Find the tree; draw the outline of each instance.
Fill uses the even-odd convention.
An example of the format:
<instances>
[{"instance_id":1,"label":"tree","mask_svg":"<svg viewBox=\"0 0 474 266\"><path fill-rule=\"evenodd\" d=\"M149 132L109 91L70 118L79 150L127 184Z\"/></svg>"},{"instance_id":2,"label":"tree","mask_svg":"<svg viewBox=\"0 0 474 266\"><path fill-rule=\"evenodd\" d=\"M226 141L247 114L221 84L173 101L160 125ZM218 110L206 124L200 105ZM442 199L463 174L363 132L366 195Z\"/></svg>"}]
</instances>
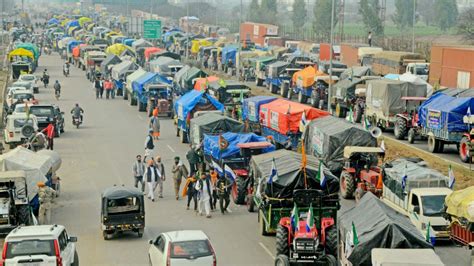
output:
<instances>
[{"instance_id":1,"label":"tree","mask_svg":"<svg viewBox=\"0 0 474 266\"><path fill-rule=\"evenodd\" d=\"M458 32L464 36L464 39L470 42L474 42L474 8L469 8L460 14L457 27L458 28Z\"/></svg>"},{"instance_id":2,"label":"tree","mask_svg":"<svg viewBox=\"0 0 474 266\"><path fill-rule=\"evenodd\" d=\"M260 22L260 7L258 1L259 0L252 0L248 8L248 19L253 22Z\"/></svg>"},{"instance_id":3,"label":"tree","mask_svg":"<svg viewBox=\"0 0 474 266\"><path fill-rule=\"evenodd\" d=\"M363 22L367 31L369 31L373 32L373 34L381 36L383 35L384 30L382 22L378 14L379 8L380 10L379 1L377 0L360 0L359 7L359 12L363 18Z\"/></svg>"},{"instance_id":4,"label":"tree","mask_svg":"<svg viewBox=\"0 0 474 266\"><path fill-rule=\"evenodd\" d=\"M447 29L452 27L456 25L457 18L458 16L458 12L456 0L436 0L435 5L435 10L437 21L438 26L441 30L446 31Z\"/></svg>"},{"instance_id":5,"label":"tree","mask_svg":"<svg viewBox=\"0 0 474 266\"><path fill-rule=\"evenodd\" d=\"M292 17L293 27L298 31L299 31L303 28L306 21L307 14L306 13L306 5L305 0L295 0L293 4L293 10Z\"/></svg>"},{"instance_id":6,"label":"tree","mask_svg":"<svg viewBox=\"0 0 474 266\"><path fill-rule=\"evenodd\" d=\"M261 3L259 13L260 11L260 16L263 23L274 24L277 22L277 5L276 0L262 0Z\"/></svg>"},{"instance_id":7,"label":"tree","mask_svg":"<svg viewBox=\"0 0 474 266\"><path fill-rule=\"evenodd\" d=\"M407 27L412 27L413 25L414 3L417 3L413 0L395 0L395 3L396 11L394 15L392 15L392 21L396 24L398 28L402 30L406 28Z\"/></svg>"},{"instance_id":8,"label":"tree","mask_svg":"<svg viewBox=\"0 0 474 266\"><path fill-rule=\"evenodd\" d=\"M417 0L417 5L422 8L419 8L417 11L421 17L421 19L425 24L426 26L430 26L434 24L436 20L437 15L435 11L435 8L433 4L433 0Z\"/></svg>"},{"instance_id":9,"label":"tree","mask_svg":"<svg viewBox=\"0 0 474 266\"><path fill-rule=\"evenodd\" d=\"M316 0L316 3L314 7L314 16L313 27L316 32L323 35L327 37L330 35L331 25L332 0ZM333 0L336 1L335 6L334 25L338 24L337 23L337 8L339 5L339 0Z\"/></svg>"}]
</instances>

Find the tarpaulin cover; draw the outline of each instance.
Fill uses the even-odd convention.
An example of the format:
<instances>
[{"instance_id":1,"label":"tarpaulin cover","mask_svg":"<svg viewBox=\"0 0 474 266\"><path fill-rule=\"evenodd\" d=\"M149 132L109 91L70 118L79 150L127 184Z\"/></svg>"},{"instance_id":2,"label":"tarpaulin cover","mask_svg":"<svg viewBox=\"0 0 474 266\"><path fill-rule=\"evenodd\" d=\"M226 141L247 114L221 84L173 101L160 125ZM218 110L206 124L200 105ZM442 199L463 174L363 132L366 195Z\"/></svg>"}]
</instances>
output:
<instances>
[{"instance_id":1,"label":"tarpaulin cover","mask_svg":"<svg viewBox=\"0 0 474 266\"><path fill-rule=\"evenodd\" d=\"M35 153L25 148L21 147L17 147L7 153L0 155L0 171L7 171L24 170L26 173L26 178L28 193L29 200L32 200L37 193L38 189L37 184L39 182L47 182L46 176L53 165L52 159L48 156Z\"/></svg>"},{"instance_id":2,"label":"tarpaulin cover","mask_svg":"<svg viewBox=\"0 0 474 266\"><path fill-rule=\"evenodd\" d=\"M101 71L102 73L106 73L107 72L107 68L109 65L113 65L121 63L122 61L119 57L113 54L109 54L102 62L100 66Z\"/></svg>"},{"instance_id":3,"label":"tarpaulin cover","mask_svg":"<svg viewBox=\"0 0 474 266\"><path fill-rule=\"evenodd\" d=\"M360 84L364 81L358 78L348 78L341 80L332 86L334 87L333 88L331 92L331 96L336 98L350 100L355 99L355 93L356 85Z\"/></svg>"},{"instance_id":4,"label":"tarpaulin cover","mask_svg":"<svg viewBox=\"0 0 474 266\"><path fill-rule=\"evenodd\" d=\"M291 132L294 133L298 132L301 119L303 112L305 112L307 121L330 115L325 111L311 107L307 105L294 102L284 99L277 99L277 100L264 104L260 106L260 117L262 125L284 134Z\"/></svg>"},{"instance_id":5,"label":"tarpaulin cover","mask_svg":"<svg viewBox=\"0 0 474 266\"><path fill-rule=\"evenodd\" d=\"M472 186L461 190L455 191L448 195L445 200L445 204L447 207L447 213L453 216L460 218L466 218L469 222L474 223L474 186Z\"/></svg>"},{"instance_id":6,"label":"tarpaulin cover","mask_svg":"<svg viewBox=\"0 0 474 266\"><path fill-rule=\"evenodd\" d=\"M144 53L145 59L148 60L149 60L151 54L153 53L162 51L162 49L157 47L147 47L149 48L145 48Z\"/></svg>"},{"instance_id":7,"label":"tarpaulin cover","mask_svg":"<svg viewBox=\"0 0 474 266\"><path fill-rule=\"evenodd\" d=\"M388 74L384 76L385 78L390 79L404 81L416 84L417 85L425 85L427 90L427 95L428 97L432 95L433 93L433 87L429 83L418 76L408 72L400 75L396 74Z\"/></svg>"},{"instance_id":8,"label":"tarpaulin cover","mask_svg":"<svg viewBox=\"0 0 474 266\"><path fill-rule=\"evenodd\" d=\"M208 74L198 68L186 66L176 73L175 78L176 83L183 89L188 90L192 89L194 87L193 80L197 78L203 77L207 77L209 75Z\"/></svg>"},{"instance_id":9,"label":"tarpaulin cover","mask_svg":"<svg viewBox=\"0 0 474 266\"><path fill-rule=\"evenodd\" d=\"M289 65L289 63L284 61L277 61L273 63L267 65L268 71L268 76L272 78L274 78L278 77L281 72Z\"/></svg>"},{"instance_id":10,"label":"tarpaulin cover","mask_svg":"<svg viewBox=\"0 0 474 266\"><path fill-rule=\"evenodd\" d=\"M127 50L131 50L131 48L123 44L117 43L118 44L114 44L106 48L105 52L108 54L113 54L119 56L125 51Z\"/></svg>"},{"instance_id":11,"label":"tarpaulin cover","mask_svg":"<svg viewBox=\"0 0 474 266\"><path fill-rule=\"evenodd\" d=\"M132 90L132 83L137 80L141 77L148 73L148 72L144 70L141 68L137 69L137 70L126 77L126 81L127 85L126 85L129 90Z\"/></svg>"},{"instance_id":12,"label":"tarpaulin cover","mask_svg":"<svg viewBox=\"0 0 474 266\"><path fill-rule=\"evenodd\" d=\"M408 192L413 188L447 187L448 187L449 179L441 173L427 166L426 162L420 159L412 159L401 158L392 161L386 164L384 168L385 174L383 180L384 185L387 187L401 199L404 199L404 193ZM402 190L402 179L406 172L407 176L405 190Z\"/></svg>"},{"instance_id":13,"label":"tarpaulin cover","mask_svg":"<svg viewBox=\"0 0 474 266\"><path fill-rule=\"evenodd\" d=\"M161 51L152 52L149 56L150 56L149 60L150 60L161 57L168 57L172 58L176 60L181 60L181 56L179 54L171 52L165 50L161 50Z\"/></svg>"},{"instance_id":14,"label":"tarpaulin cover","mask_svg":"<svg viewBox=\"0 0 474 266\"><path fill-rule=\"evenodd\" d=\"M281 149L275 151L253 156L250 162L251 172L255 180L258 184L259 192L264 193L269 197L285 199L289 199L293 197L293 191L296 189L305 189L305 175L302 169L302 154L295 152ZM320 183L317 177L319 170L319 163L318 159L312 156L307 156L306 175L306 180L309 189L322 189L325 195L333 194L337 195L339 188L339 181L330 171L323 166L324 172L326 179L326 186L321 188ZM272 186L268 182L272 169L273 160L275 160L277 175L273 180Z\"/></svg>"},{"instance_id":15,"label":"tarpaulin cover","mask_svg":"<svg viewBox=\"0 0 474 266\"><path fill-rule=\"evenodd\" d=\"M73 48L77 46L80 46L78 45L84 43L81 41L74 40L70 40L67 44L68 53L69 52L71 53Z\"/></svg>"},{"instance_id":16,"label":"tarpaulin cover","mask_svg":"<svg viewBox=\"0 0 474 266\"><path fill-rule=\"evenodd\" d=\"M37 59L38 59L40 55L40 52L39 47L32 43L19 43L15 45L15 48L22 48L28 50L32 52L36 60Z\"/></svg>"},{"instance_id":17,"label":"tarpaulin cover","mask_svg":"<svg viewBox=\"0 0 474 266\"><path fill-rule=\"evenodd\" d=\"M48 23L49 25L54 24L59 24L59 20L55 18L53 18L49 20Z\"/></svg>"},{"instance_id":18,"label":"tarpaulin cover","mask_svg":"<svg viewBox=\"0 0 474 266\"><path fill-rule=\"evenodd\" d=\"M200 50L201 47L205 47L210 46L213 44L212 42L206 39L202 39L198 40L192 40L191 52L194 54L197 54Z\"/></svg>"},{"instance_id":19,"label":"tarpaulin cover","mask_svg":"<svg viewBox=\"0 0 474 266\"><path fill-rule=\"evenodd\" d=\"M171 75L173 70L169 67L174 66L182 66L183 64L179 61L169 57L160 57L158 58L153 60L149 62L150 71L163 74L166 75Z\"/></svg>"},{"instance_id":20,"label":"tarpaulin cover","mask_svg":"<svg viewBox=\"0 0 474 266\"><path fill-rule=\"evenodd\" d=\"M276 97L270 96L253 96L255 97L251 97L244 99L242 110L242 118L244 121L248 119L249 121L254 122L259 122L260 120L259 121L260 106L267 103L271 102L277 99Z\"/></svg>"},{"instance_id":21,"label":"tarpaulin cover","mask_svg":"<svg viewBox=\"0 0 474 266\"><path fill-rule=\"evenodd\" d=\"M147 72L147 73L140 77L136 80L132 82L132 86L133 90L141 94L143 90L145 85L151 83L158 83L170 85L172 83L164 76L160 75L156 73Z\"/></svg>"},{"instance_id":22,"label":"tarpaulin cover","mask_svg":"<svg viewBox=\"0 0 474 266\"><path fill-rule=\"evenodd\" d=\"M72 27L80 27L80 25L78 21L77 20L74 20L67 22L66 26L66 30L67 30Z\"/></svg>"},{"instance_id":23,"label":"tarpaulin cover","mask_svg":"<svg viewBox=\"0 0 474 266\"><path fill-rule=\"evenodd\" d=\"M304 88L312 86L314 84L317 71L314 67L310 66L294 73L292 78L293 84L301 88Z\"/></svg>"},{"instance_id":24,"label":"tarpaulin cover","mask_svg":"<svg viewBox=\"0 0 474 266\"><path fill-rule=\"evenodd\" d=\"M222 64L227 64L231 59L234 64L236 61L237 47L233 46L225 46L227 47L223 47L221 51L221 58Z\"/></svg>"},{"instance_id":25,"label":"tarpaulin cover","mask_svg":"<svg viewBox=\"0 0 474 266\"><path fill-rule=\"evenodd\" d=\"M214 159L219 160L229 158L240 155L240 149L237 145L241 143L260 142L266 142L266 138L257 135L253 133L237 133L227 132L221 135L227 141L228 147L222 151L219 145L219 135L204 135L204 139L203 143L204 149L204 154L212 156ZM272 145L268 147L263 149L262 148L262 153L270 152L275 150L275 147Z\"/></svg>"},{"instance_id":26,"label":"tarpaulin cover","mask_svg":"<svg viewBox=\"0 0 474 266\"><path fill-rule=\"evenodd\" d=\"M425 238L420 232L406 216L397 212L379 199L371 193L367 193L356 206L342 213L339 219L339 227L341 239L345 244L347 233L353 231L352 224L354 224L359 242L359 244L354 246L351 253L349 254L348 259L353 265L371 265L371 250L375 248L403 248L407 249L426 248L433 248L425 239Z\"/></svg>"},{"instance_id":27,"label":"tarpaulin cover","mask_svg":"<svg viewBox=\"0 0 474 266\"><path fill-rule=\"evenodd\" d=\"M208 76L210 77L200 78L196 79L194 86L194 89L197 90L202 90L206 89L206 87L209 83L216 82L220 80L220 78L216 76Z\"/></svg>"},{"instance_id":28,"label":"tarpaulin cover","mask_svg":"<svg viewBox=\"0 0 474 266\"><path fill-rule=\"evenodd\" d=\"M62 39L58 41L58 47L59 49L63 49L67 47L68 42L75 39L72 37L66 37L62 38Z\"/></svg>"},{"instance_id":29,"label":"tarpaulin cover","mask_svg":"<svg viewBox=\"0 0 474 266\"><path fill-rule=\"evenodd\" d=\"M90 22L94 21L90 18L86 17L82 17L78 19L78 22L81 27L83 27L84 24Z\"/></svg>"},{"instance_id":30,"label":"tarpaulin cover","mask_svg":"<svg viewBox=\"0 0 474 266\"><path fill-rule=\"evenodd\" d=\"M362 66L356 66L348 68L341 73L340 78L342 80L348 78L355 77L360 78L364 76L369 76L373 75L373 72L372 72L370 67Z\"/></svg>"},{"instance_id":31,"label":"tarpaulin cover","mask_svg":"<svg viewBox=\"0 0 474 266\"><path fill-rule=\"evenodd\" d=\"M118 199L130 197L143 197L143 192L138 189L134 187L114 186L104 190L102 194L102 198L111 199Z\"/></svg>"},{"instance_id":32,"label":"tarpaulin cover","mask_svg":"<svg viewBox=\"0 0 474 266\"><path fill-rule=\"evenodd\" d=\"M338 174L342 169L344 162L343 155L345 146L377 147L377 140L367 131L349 122L330 116L316 119L307 124L304 134L304 143L306 153L322 159L325 164L333 173Z\"/></svg>"},{"instance_id":33,"label":"tarpaulin cover","mask_svg":"<svg viewBox=\"0 0 474 266\"><path fill-rule=\"evenodd\" d=\"M403 97L426 97L426 86L406 82L384 79L372 80L367 81L366 100L366 115L370 115L377 114L378 117L386 117L405 112L407 105L407 101L400 99Z\"/></svg>"},{"instance_id":34,"label":"tarpaulin cover","mask_svg":"<svg viewBox=\"0 0 474 266\"><path fill-rule=\"evenodd\" d=\"M32 52L28 50L22 48L18 48L10 52L8 56L10 62L14 56L23 56L31 58L31 60L34 60L34 56Z\"/></svg>"},{"instance_id":35,"label":"tarpaulin cover","mask_svg":"<svg viewBox=\"0 0 474 266\"><path fill-rule=\"evenodd\" d=\"M406 249L376 248L372 250L372 256L371 262L373 266L395 266L399 265L410 266L445 266L445 265L433 249Z\"/></svg>"},{"instance_id":36,"label":"tarpaulin cover","mask_svg":"<svg viewBox=\"0 0 474 266\"><path fill-rule=\"evenodd\" d=\"M135 41L132 44L132 48L136 50L141 47L152 47L153 45L153 44L149 42L144 39L139 39Z\"/></svg>"},{"instance_id":37,"label":"tarpaulin cover","mask_svg":"<svg viewBox=\"0 0 474 266\"><path fill-rule=\"evenodd\" d=\"M431 96L429 99L422 103L419 109L419 124L426 128L433 129L446 130L449 132L468 132L468 125L463 122L463 118L467 113L469 106L470 110L474 110L474 97L455 97L449 96L441 92L438 92Z\"/></svg>"},{"instance_id":38,"label":"tarpaulin cover","mask_svg":"<svg viewBox=\"0 0 474 266\"><path fill-rule=\"evenodd\" d=\"M51 167L52 171L54 172L58 170L61 166L62 162L62 160L58 152L57 152L53 150L48 150L44 149L37 152L35 152L39 155L47 156L50 157Z\"/></svg>"},{"instance_id":39,"label":"tarpaulin cover","mask_svg":"<svg viewBox=\"0 0 474 266\"><path fill-rule=\"evenodd\" d=\"M132 47L132 45L135 40L136 39L127 38L123 40L122 39L122 44L126 45L130 47Z\"/></svg>"},{"instance_id":40,"label":"tarpaulin cover","mask_svg":"<svg viewBox=\"0 0 474 266\"><path fill-rule=\"evenodd\" d=\"M205 134L219 134L227 132L231 132L238 133L244 131L244 125L240 122L236 120L226 116L219 114L212 113L208 113L195 118L192 118L190 122L190 138L194 144L200 144Z\"/></svg>"},{"instance_id":41,"label":"tarpaulin cover","mask_svg":"<svg viewBox=\"0 0 474 266\"><path fill-rule=\"evenodd\" d=\"M175 103L174 106L175 112L180 120L185 120L190 112L198 105L207 105L211 104L217 110L223 111L225 106L216 99L210 95L202 91L192 90L181 96Z\"/></svg>"}]
</instances>

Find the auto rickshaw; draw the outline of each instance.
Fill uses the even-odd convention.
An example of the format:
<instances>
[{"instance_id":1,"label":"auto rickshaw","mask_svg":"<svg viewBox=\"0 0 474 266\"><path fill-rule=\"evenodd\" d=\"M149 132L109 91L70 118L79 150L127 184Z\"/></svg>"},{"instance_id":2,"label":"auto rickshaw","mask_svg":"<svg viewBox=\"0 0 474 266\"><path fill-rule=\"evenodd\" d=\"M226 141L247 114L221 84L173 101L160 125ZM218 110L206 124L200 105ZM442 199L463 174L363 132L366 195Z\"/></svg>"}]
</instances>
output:
<instances>
[{"instance_id":1,"label":"auto rickshaw","mask_svg":"<svg viewBox=\"0 0 474 266\"><path fill-rule=\"evenodd\" d=\"M133 187L117 186L113 186L103 191L102 195L101 218L101 225L104 240L110 240L115 234L124 232L125 231L132 231L137 233L138 237L142 237L143 235L145 224L145 216L144 197L143 192L138 189Z\"/></svg>"}]
</instances>

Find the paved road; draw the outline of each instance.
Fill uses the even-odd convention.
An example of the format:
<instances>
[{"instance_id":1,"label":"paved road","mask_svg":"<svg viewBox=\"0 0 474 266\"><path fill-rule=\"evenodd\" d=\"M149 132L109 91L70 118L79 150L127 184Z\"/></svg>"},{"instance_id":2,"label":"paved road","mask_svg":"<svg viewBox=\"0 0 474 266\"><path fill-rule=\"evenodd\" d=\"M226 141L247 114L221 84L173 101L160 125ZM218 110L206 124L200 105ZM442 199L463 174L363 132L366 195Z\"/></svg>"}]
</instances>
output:
<instances>
[{"instance_id":1,"label":"paved road","mask_svg":"<svg viewBox=\"0 0 474 266\"><path fill-rule=\"evenodd\" d=\"M100 194L105 188L115 184L131 185L133 181L131 175L131 166L136 154L143 154L143 144L147 126L145 114L137 112L136 107L129 106L121 97L113 100L96 100L92 85L86 80L84 72L72 66L70 78L63 78L61 67L62 63L57 55L42 57L39 72L47 66L52 81L59 79L63 87L61 99L57 103L67 114L77 101L85 110L85 120L83 126L78 129L72 128L70 115L66 115L66 132L54 142L56 149L61 155L64 161L59 173L62 180L62 191L53 214L53 222L67 226L69 234L79 236L78 249L81 265L147 265L148 240L157 236L160 232L185 229L201 229L209 235L217 254L218 265L272 265L275 248L274 237L263 237L258 235L257 215L246 211L245 207L231 205L232 213L224 216L216 212L211 219L197 216L191 211L186 211L184 200L176 201L173 196L170 168L173 158L177 155L184 158L187 146L180 143L175 135L173 121L166 119L161 120L162 136L155 147L155 152L161 155L167 168L164 197L156 202L146 201L146 228L143 238L138 238L135 234L125 235L115 240L103 241L100 229ZM469 253L460 248L448 247L436 248L446 265L469 265ZM52 89L41 89L38 97L41 102L55 102ZM353 202L343 201L343 209L352 206Z\"/></svg>"}]
</instances>

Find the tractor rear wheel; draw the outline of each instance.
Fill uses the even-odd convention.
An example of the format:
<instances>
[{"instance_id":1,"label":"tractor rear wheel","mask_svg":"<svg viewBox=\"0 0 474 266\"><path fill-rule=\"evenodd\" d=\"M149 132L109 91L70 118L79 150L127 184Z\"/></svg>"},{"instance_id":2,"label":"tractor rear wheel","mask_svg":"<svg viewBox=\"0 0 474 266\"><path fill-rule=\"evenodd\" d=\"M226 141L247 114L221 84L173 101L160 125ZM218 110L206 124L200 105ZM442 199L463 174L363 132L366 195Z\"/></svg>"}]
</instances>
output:
<instances>
[{"instance_id":1,"label":"tractor rear wheel","mask_svg":"<svg viewBox=\"0 0 474 266\"><path fill-rule=\"evenodd\" d=\"M395 122L394 129L394 134L397 139L401 140L405 139L405 137L407 134L407 122L404 118L398 117L397 117Z\"/></svg>"},{"instance_id":2,"label":"tractor rear wheel","mask_svg":"<svg viewBox=\"0 0 474 266\"><path fill-rule=\"evenodd\" d=\"M357 188L355 191L355 199L356 203L360 202L360 201L365 194L366 192L360 188Z\"/></svg>"},{"instance_id":3,"label":"tractor rear wheel","mask_svg":"<svg viewBox=\"0 0 474 266\"><path fill-rule=\"evenodd\" d=\"M236 196L234 199L234 203L240 205L245 204L245 199L247 190L247 186L246 181L243 177L238 176L236 180L237 191Z\"/></svg>"},{"instance_id":4,"label":"tractor rear wheel","mask_svg":"<svg viewBox=\"0 0 474 266\"><path fill-rule=\"evenodd\" d=\"M469 141L467 137L465 136L461 139L459 147L459 155L462 162L467 163L471 160L471 158L469 148Z\"/></svg>"},{"instance_id":5,"label":"tractor rear wheel","mask_svg":"<svg viewBox=\"0 0 474 266\"><path fill-rule=\"evenodd\" d=\"M343 170L340 177L340 184L341 182L340 189L341 195L344 199L348 199L352 198L355 190L355 181L352 175L349 173Z\"/></svg>"},{"instance_id":6,"label":"tractor rear wheel","mask_svg":"<svg viewBox=\"0 0 474 266\"><path fill-rule=\"evenodd\" d=\"M328 254L326 254L322 259L323 262L324 260L324 265L330 266L334 266L338 265L337 261L335 257L335 256Z\"/></svg>"},{"instance_id":7,"label":"tractor rear wheel","mask_svg":"<svg viewBox=\"0 0 474 266\"><path fill-rule=\"evenodd\" d=\"M289 253L289 249L288 240L289 234L288 229L280 224L279 223L277 228L276 235L276 255L281 255L279 254L286 255Z\"/></svg>"},{"instance_id":8,"label":"tractor rear wheel","mask_svg":"<svg viewBox=\"0 0 474 266\"><path fill-rule=\"evenodd\" d=\"M289 259L287 255L281 255L283 254L279 255L278 255L275 260L275 266L290 266L290 264Z\"/></svg>"},{"instance_id":9,"label":"tractor rear wheel","mask_svg":"<svg viewBox=\"0 0 474 266\"><path fill-rule=\"evenodd\" d=\"M326 231L326 235L325 233L326 239L325 238L326 244L325 245L326 252L333 255L337 255L338 242L337 239L337 229L335 224L328 229Z\"/></svg>"},{"instance_id":10,"label":"tractor rear wheel","mask_svg":"<svg viewBox=\"0 0 474 266\"><path fill-rule=\"evenodd\" d=\"M298 102L304 104L307 102L307 96L303 94L303 92L301 89L298 94Z\"/></svg>"}]
</instances>

